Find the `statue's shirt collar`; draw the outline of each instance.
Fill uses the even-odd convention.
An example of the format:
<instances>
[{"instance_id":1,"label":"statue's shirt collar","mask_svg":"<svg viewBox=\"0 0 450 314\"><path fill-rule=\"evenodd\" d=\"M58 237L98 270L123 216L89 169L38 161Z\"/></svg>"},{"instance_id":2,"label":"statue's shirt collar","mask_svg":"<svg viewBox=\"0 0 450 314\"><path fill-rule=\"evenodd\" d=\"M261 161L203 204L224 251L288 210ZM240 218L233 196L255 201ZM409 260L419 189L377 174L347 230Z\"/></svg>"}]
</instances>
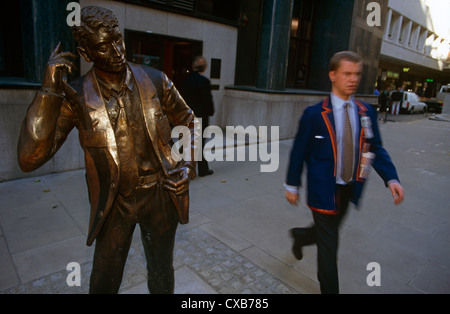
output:
<instances>
[{"instance_id":1,"label":"statue's shirt collar","mask_svg":"<svg viewBox=\"0 0 450 314\"><path fill-rule=\"evenodd\" d=\"M128 65L126 68L125 77L121 85L120 90L116 90L109 84L105 82L97 75L95 75L96 78L103 96L108 102L110 98L112 96L118 97L116 96L122 96L129 92L133 91L134 84L133 83L133 77L130 69Z\"/></svg>"}]
</instances>

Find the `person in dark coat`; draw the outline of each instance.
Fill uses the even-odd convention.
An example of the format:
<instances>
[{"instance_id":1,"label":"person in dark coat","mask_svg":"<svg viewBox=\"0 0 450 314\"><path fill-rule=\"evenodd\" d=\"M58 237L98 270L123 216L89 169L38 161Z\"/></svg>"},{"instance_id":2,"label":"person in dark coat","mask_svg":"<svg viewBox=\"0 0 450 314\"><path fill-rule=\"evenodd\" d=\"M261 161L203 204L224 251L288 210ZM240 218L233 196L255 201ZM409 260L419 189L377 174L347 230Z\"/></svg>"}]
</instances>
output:
<instances>
[{"instance_id":1,"label":"person in dark coat","mask_svg":"<svg viewBox=\"0 0 450 314\"><path fill-rule=\"evenodd\" d=\"M188 76L183 83L182 94L183 98L193 111L197 118L201 118L202 124L202 133L209 125L209 117L213 116L214 112L214 106L211 91L211 85L209 79L202 75L207 70L207 62L205 58L201 56L195 58L192 67L192 71ZM213 170L209 169L210 168L202 153L202 160L198 160L198 176L202 177L213 174ZM204 140L202 145L204 148Z\"/></svg>"},{"instance_id":2,"label":"person in dark coat","mask_svg":"<svg viewBox=\"0 0 450 314\"><path fill-rule=\"evenodd\" d=\"M379 104L380 108L379 112L382 113L384 113L384 117L383 121L386 122L389 109L390 95L390 88L389 86L380 94L379 99Z\"/></svg>"},{"instance_id":3,"label":"person in dark coat","mask_svg":"<svg viewBox=\"0 0 450 314\"><path fill-rule=\"evenodd\" d=\"M401 106L401 102L403 97L403 93L402 93L400 88L398 88L396 92L395 90L391 95L392 105L392 112L390 112L394 115L398 115L400 112Z\"/></svg>"}]
</instances>

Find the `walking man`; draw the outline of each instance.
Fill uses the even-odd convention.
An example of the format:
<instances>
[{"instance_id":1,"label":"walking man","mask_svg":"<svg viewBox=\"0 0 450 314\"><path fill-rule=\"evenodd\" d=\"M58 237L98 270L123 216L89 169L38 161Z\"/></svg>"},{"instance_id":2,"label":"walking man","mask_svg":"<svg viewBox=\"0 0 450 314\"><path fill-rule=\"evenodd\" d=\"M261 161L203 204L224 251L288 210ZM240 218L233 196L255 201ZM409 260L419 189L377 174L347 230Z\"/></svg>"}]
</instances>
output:
<instances>
[{"instance_id":1,"label":"walking man","mask_svg":"<svg viewBox=\"0 0 450 314\"><path fill-rule=\"evenodd\" d=\"M209 125L209 119L214 113L214 106L211 91L211 85L209 79L203 75L207 68L207 62L205 58L201 56L197 56L192 65L192 71L186 78L183 83L182 96L193 111L197 118L201 118L202 124L202 134ZM207 161L202 153L201 160L197 161L198 167L198 176L202 177L214 174L214 170L210 169ZM202 143L202 152L205 145L205 140Z\"/></svg>"},{"instance_id":2,"label":"walking man","mask_svg":"<svg viewBox=\"0 0 450 314\"><path fill-rule=\"evenodd\" d=\"M394 115L399 115L401 107L401 105L403 94L400 89L399 87L398 89L391 94L392 106L392 110L391 114Z\"/></svg>"},{"instance_id":3,"label":"walking man","mask_svg":"<svg viewBox=\"0 0 450 314\"><path fill-rule=\"evenodd\" d=\"M372 165L393 194L395 204L400 204L404 197L404 191L398 180L397 172L388 154L382 145L375 112L370 105L361 102L353 97L359 85L362 69L362 59L358 54L348 51L335 53L330 62L329 77L332 83L331 95L321 102L306 109L300 120L299 127L291 153L287 176L285 197L292 204L298 204L299 198L298 188L302 185L301 179L304 164L307 164L307 205L313 212L314 225L308 228L294 228L289 231L294 239L293 252L297 259L302 259L302 246L316 244L318 249L318 277L321 293L339 293L337 261L338 236L340 223L345 215L350 201L358 204L368 172L368 167Z\"/></svg>"}]
</instances>

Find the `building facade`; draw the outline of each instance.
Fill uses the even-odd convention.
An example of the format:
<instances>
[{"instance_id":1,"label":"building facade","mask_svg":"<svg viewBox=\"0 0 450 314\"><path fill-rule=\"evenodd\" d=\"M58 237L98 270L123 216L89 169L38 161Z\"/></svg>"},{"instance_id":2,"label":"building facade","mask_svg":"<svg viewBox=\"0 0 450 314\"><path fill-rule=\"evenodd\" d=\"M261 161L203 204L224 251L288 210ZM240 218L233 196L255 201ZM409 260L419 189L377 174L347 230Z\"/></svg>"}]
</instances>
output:
<instances>
[{"instance_id":1,"label":"building facade","mask_svg":"<svg viewBox=\"0 0 450 314\"><path fill-rule=\"evenodd\" d=\"M435 97L441 85L450 84L450 23L447 16L450 11L450 1L415 0L411 1L401 0L389 0L386 22L381 49L379 70L377 82L381 88L389 87L412 91L422 97Z\"/></svg>"},{"instance_id":2,"label":"building facade","mask_svg":"<svg viewBox=\"0 0 450 314\"><path fill-rule=\"evenodd\" d=\"M450 11L441 5L450 1L429 0L227 0L19 0L0 2L0 140L3 157L0 163L0 181L26 176L81 168L85 165L76 134L72 135L53 160L32 174L24 174L19 170L15 151L21 121L40 84L48 58L58 42L62 42L64 50L76 53L76 46L66 19L71 11L66 8L69 3L76 2L82 7L96 5L110 9L117 15L125 41L128 61L145 64L163 70L180 90L194 56L203 55L210 63L205 75L211 79L215 108L215 114L210 123L220 126L280 126L280 140L295 136L298 118L306 106L316 103L329 93L328 64L330 58L336 51L351 50L358 52L364 59L364 75L357 95L368 103L376 104L378 99L372 95L375 88L382 89L388 86L409 89L429 96L442 84L450 84L448 52L450 35L448 17L435 18L440 13ZM92 65L78 59L78 76L87 72Z\"/></svg>"}]
</instances>

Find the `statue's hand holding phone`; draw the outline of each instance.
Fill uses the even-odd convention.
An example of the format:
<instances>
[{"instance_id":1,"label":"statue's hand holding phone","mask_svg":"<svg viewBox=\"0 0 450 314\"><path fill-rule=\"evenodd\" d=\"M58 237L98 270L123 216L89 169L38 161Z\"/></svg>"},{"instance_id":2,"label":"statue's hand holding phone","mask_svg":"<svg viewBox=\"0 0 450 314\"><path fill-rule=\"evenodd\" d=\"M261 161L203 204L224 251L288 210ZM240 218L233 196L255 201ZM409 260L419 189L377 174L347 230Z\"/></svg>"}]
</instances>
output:
<instances>
[{"instance_id":1,"label":"statue's hand holding phone","mask_svg":"<svg viewBox=\"0 0 450 314\"><path fill-rule=\"evenodd\" d=\"M61 43L59 42L55 49L50 56L46 66L44 77L42 83L42 90L46 92L54 94L61 95L69 88L70 88L67 84L67 73L72 74L76 67L72 59L78 58L76 57L78 56L70 52L63 52Z\"/></svg>"}]
</instances>

